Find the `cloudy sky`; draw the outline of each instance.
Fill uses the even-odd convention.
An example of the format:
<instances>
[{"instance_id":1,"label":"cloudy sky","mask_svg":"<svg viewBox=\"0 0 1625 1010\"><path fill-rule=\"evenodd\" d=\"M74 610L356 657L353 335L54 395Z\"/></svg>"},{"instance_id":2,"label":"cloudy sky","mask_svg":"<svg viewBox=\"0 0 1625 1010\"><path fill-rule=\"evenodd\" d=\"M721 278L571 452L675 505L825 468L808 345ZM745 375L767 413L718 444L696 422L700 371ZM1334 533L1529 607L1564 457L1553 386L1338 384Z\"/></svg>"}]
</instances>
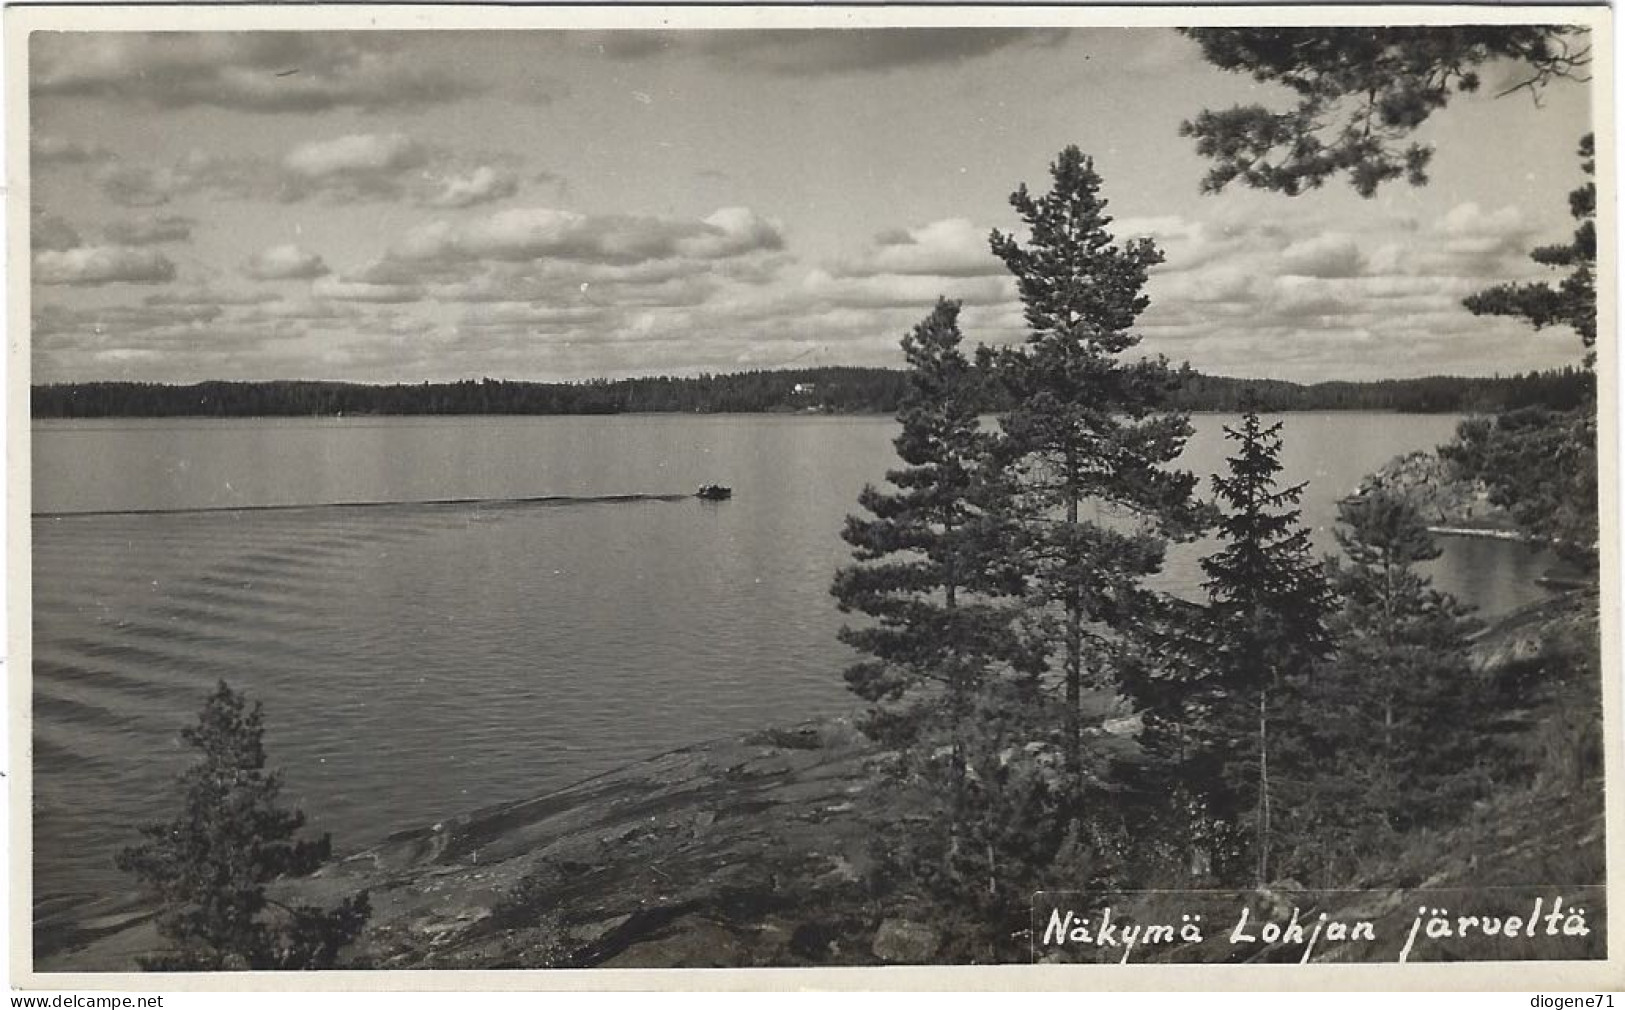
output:
<instances>
[{"instance_id":1,"label":"cloudy sky","mask_svg":"<svg viewBox=\"0 0 1625 1010\"><path fill-rule=\"evenodd\" d=\"M989 229L1017 227L1006 198L1019 182L1047 189L1047 164L1073 142L1095 158L1120 236L1152 235L1168 255L1150 282L1144 348L1213 373L1303 380L1523 371L1577 362L1574 336L1468 315L1460 297L1497 281L1542 276L1527 250L1568 237L1566 192L1581 181L1574 148L1591 114L1584 85L1557 85L1536 105L1525 95L1491 98L1507 68L1491 68L1483 95L1459 100L1422 134L1439 148L1425 189L1396 184L1365 201L1341 183L1296 199L1241 191L1200 195L1204 164L1177 128L1204 107L1279 97L1200 62L1194 44L1167 29L179 34L37 33L31 38L33 381L313 378L410 382L484 376L544 380L833 364L899 365L898 338L943 294L964 300L968 338L993 344L1022 338L1013 285L986 245Z\"/></svg>"}]
</instances>

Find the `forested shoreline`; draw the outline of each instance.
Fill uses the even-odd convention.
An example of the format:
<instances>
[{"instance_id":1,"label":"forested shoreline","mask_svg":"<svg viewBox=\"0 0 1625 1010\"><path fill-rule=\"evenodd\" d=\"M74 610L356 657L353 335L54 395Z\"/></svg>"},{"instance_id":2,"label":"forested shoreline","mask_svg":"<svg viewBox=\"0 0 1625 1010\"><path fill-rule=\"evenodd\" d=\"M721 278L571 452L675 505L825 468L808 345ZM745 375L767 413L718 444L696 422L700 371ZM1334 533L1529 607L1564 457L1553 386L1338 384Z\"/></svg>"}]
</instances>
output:
<instances>
[{"instance_id":1,"label":"forested shoreline","mask_svg":"<svg viewBox=\"0 0 1625 1010\"><path fill-rule=\"evenodd\" d=\"M213 381L187 385L113 381L35 385L30 393L33 418L336 416L341 415L595 415L629 413L766 413L771 412L896 413L906 386L907 372L891 368L822 367L818 368L553 383L483 379L443 383L380 385L322 381ZM1310 384L1179 372L1165 403L1173 410L1236 412L1248 401L1264 412L1319 411L1385 411L1409 413L1489 413L1531 407L1568 411L1594 393L1594 374L1573 367L1504 377L1431 377L1360 382L1332 381ZM988 382L981 408L990 413L1008 409L1006 394Z\"/></svg>"}]
</instances>

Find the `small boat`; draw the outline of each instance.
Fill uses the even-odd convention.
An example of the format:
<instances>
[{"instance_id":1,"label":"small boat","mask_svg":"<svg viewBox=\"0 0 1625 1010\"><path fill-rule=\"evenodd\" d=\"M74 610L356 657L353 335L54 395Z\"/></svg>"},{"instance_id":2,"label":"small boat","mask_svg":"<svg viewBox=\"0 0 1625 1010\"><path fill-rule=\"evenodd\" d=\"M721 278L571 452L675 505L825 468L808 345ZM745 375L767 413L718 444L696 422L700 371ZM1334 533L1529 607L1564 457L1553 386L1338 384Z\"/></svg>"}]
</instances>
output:
<instances>
[{"instance_id":1,"label":"small boat","mask_svg":"<svg viewBox=\"0 0 1625 1010\"><path fill-rule=\"evenodd\" d=\"M732 489L726 486L711 484L701 485L694 496L703 500L716 501L729 499L732 495Z\"/></svg>"}]
</instances>

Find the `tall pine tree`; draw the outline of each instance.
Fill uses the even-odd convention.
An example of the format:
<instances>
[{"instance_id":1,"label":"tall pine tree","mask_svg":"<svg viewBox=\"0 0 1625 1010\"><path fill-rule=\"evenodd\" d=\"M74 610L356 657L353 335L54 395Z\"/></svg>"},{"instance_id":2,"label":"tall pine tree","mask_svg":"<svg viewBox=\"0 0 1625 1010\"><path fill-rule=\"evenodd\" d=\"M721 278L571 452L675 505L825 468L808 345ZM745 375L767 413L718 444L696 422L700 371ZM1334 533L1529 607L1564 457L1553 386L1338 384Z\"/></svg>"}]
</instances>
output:
<instances>
[{"instance_id":1,"label":"tall pine tree","mask_svg":"<svg viewBox=\"0 0 1625 1010\"><path fill-rule=\"evenodd\" d=\"M967 721L993 668L1032 669L1037 661L1015 628L1021 571L1007 561L1009 478L990 456L993 437L980 423L977 411L979 380L960 348L959 304L945 299L902 341L909 370L894 446L904 466L886 473L892 490L866 486L859 499L868 516L849 516L843 533L856 563L838 571L831 589L842 611L866 614L873 623L841 629L840 639L868 656L846 671L849 688L873 705L865 730L881 741L900 748L940 738L944 727L951 746L956 816L962 814Z\"/></svg>"},{"instance_id":2,"label":"tall pine tree","mask_svg":"<svg viewBox=\"0 0 1625 1010\"><path fill-rule=\"evenodd\" d=\"M1006 450L1022 481L1017 503L1025 533L1022 554L1033 596L1060 611L1060 675L1065 696L1061 744L1069 778L1080 785L1083 767L1082 706L1087 671L1091 687L1117 689L1115 663L1123 638L1153 605L1141 581L1161 568L1167 537L1194 534L1203 514L1190 500L1196 477L1167 467L1179 454L1192 429L1183 413L1157 413L1174 381L1165 360L1122 361L1122 355L1140 341L1131 328L1149 300L1142 292L1149 268L1163 257L1147 238L1116 244L1093 162L1071 146L1051 165L1052 190L1035 198L1023 184L1010 199L1031 233L1026 243L995 230L990 245L1016 278L1030 332L1023 349L1006 354L1001 363L1015 406L1000 419ZM1124 514L1122 521L1110 522L1088 517L1100 509Z\"/></svg>"}]
</instances>

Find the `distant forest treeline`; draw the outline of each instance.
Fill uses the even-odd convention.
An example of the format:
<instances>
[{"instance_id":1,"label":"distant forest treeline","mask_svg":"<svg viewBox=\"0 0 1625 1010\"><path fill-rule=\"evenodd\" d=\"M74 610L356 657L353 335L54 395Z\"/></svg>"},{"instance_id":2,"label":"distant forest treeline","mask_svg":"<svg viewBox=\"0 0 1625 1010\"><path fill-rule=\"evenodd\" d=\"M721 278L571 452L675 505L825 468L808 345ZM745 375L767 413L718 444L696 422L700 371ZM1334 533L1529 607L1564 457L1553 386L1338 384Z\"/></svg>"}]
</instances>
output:
<instances>
[{"instance_id":1,"label":"distant forest treeline","mask_svg":"<svg viewBox=\"0 0 1625 1010\"><path fill-rule=\"evenodd\" d=\"M826 367L713 375L547 383L485 379L443 383L376 385L315 381L208 382L191 385L120 382L69 383L37 386L32 389L32 413L37 418L200 416L209 417L379 415L698 413L817 411L837 413L896 412L905 383L904 371L880 368ZM1168 404L1178 410L1235 412L1251 393L1261 411L1372 410L1425 413L1498 411L1533 405L1570 410L1589 394L1594 380L1591 373L1571 369L1493 378L1434 377L1368 382L1327 382L1305 385L1276 380L1239 379L1186 372ZM1003 409L996 392L989 392L987 410Z\"/></svg>"}]
</instances>

